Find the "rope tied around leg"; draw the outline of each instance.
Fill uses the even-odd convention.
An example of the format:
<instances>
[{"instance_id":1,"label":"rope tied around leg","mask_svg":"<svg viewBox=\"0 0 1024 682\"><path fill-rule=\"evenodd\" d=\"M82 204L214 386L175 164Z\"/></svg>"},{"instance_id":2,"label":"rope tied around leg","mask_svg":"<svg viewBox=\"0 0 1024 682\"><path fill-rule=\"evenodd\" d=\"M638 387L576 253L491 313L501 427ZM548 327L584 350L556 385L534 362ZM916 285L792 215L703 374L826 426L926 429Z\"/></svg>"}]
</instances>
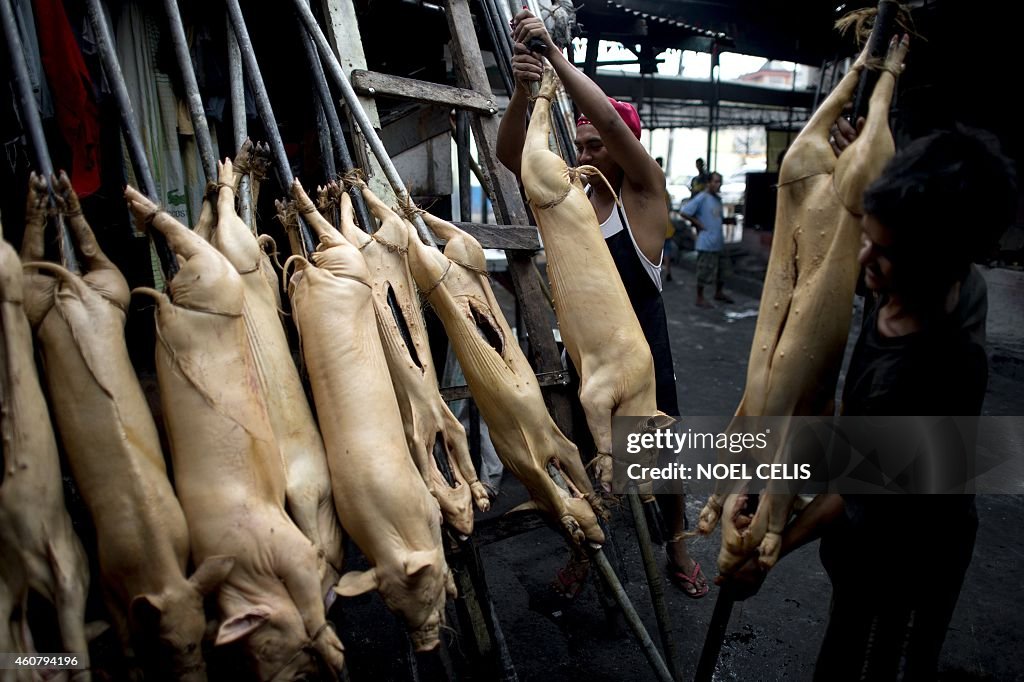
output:
<instances>
[{"instance_id":1,"label":"rope tied around leg","mask_svg":"<svg viewBox=\"0 0 1024 682\"><path fill-rule=\"evenodd\" d=\"M354 168L341 175L339 178L345 187L348 188L354 186L360 189L364 188L366 185L366 176L362 169L355 166Z\"/></svg>"},{"instance_id":2,"label":"rope tied around leg","mask_svg":"<svg viewBox=\"0 0 1024 682\"><path fill-rule=\"evenodd\" d=\"M545 210L556 207L564 201L568 196L573 186L573 183L579 180L581 176L586 176L591 177L596 175L601 179L612 194L616 203L619 203L619 198L616 192L607 179L600 170L591 165L584 165L576 167L566 167L566 178L568 182L564 191L557 197L549 201L542 204L534 204L534 202L530 202L536 210Z\"/></svg>"},{"instance_id":3,"label":"rope tied around leg","mask_svg":"<svg viewBox=\"0 0 1024 682\"><path fill-rule=\"evenodd\" d=\"M430 287L422 292L423 297L428 297L445 279L449 273L452 265L451 261L449 261L444 272L442 274Z\"/></svg>"},{"instance_id":4,"label":"rope tied around leg","mask_svg":"<svg viewBox=\"0 0 1024 682\"><path fill-rule=\"evenodd\" d=\"M386 248L389 252L396 253L405 256L408 252L408 247L391 242L379 236L379 232L376 232L370 235L371 239ZM365 245L360 248L365 248Z\"/></svg>"}]
</instances>

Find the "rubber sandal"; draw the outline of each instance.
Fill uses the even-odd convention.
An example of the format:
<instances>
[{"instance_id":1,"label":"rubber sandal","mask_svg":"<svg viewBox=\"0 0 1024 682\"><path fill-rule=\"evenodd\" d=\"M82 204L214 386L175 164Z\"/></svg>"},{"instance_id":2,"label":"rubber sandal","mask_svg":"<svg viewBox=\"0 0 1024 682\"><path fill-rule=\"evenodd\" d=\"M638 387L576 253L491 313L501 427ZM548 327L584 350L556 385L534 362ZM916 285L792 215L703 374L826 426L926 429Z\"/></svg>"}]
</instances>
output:
<instances>
[{"instance_id":1,"label":"rubber sandal","mask_svg":"<svg viewBox=\"0 0 1024 682\"><path fill-rule=\"evenodd\" d=\"M685 595L696 600L703 597L709 592L710 587L706 580L702 590L697 581L697 577L701 572L701 567L699 562L695 562L692 572L688 575L670 561L667 563L668 577L671 582L682 590ZM692 593L687 590L685 586L687 584L692 585L695 591Z\"/></svg>"},{"instance_id":2,"label":"rubber sandal","mask_svg":"<svg viewBox=\"0 0 1024 682\"><path fill-rule=\"evenodd\" d=\"M564 598L571 600L575 598L582 590L586 583L587 578L589 574L589 562L580 562L572 564L557 571L555 580L552 586L558 594Z\"/></svg>"}]
</instances>

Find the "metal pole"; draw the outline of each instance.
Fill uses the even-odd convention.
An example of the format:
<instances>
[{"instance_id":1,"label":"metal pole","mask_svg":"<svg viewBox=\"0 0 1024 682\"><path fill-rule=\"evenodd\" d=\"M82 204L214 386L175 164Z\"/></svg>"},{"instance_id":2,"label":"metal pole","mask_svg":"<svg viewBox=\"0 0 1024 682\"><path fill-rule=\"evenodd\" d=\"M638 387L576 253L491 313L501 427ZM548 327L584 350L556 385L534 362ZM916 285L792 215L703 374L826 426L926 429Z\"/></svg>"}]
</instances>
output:
<instances>
[{"instance_id":1,"label":"metal pole","mask_svg":"<svg viewBox=\"0 0 1024 682\"><path fill-rule=\"evenodd\" d=\"M120 114L122 132L136 179L141 186L139 189L151 200L158 204L161 202L139 130L135 114L115 50L111 32L101 0L87 0L88 15L95 36L103 70L110 86ZM179 269L177 259L163 235L154 230L150 230L149 235L155 247L167 280L172 279Z\"/></svg>"},{"instance_id":2,"label":"metal pole","mask_svg":"<svg viewBox=\"0 0 1024 682\"><path fill-rule=\"evenodd\" d=\"M311 69L312 78L330 133L338 159L344 172L351 172L355 167L347 146L342 126L333 97L328 86L319 55L311 37L305 29L300 27L303 43ZM370 233L375 232L376 222L372 218L359 188L353 185L346 190L352 200L356 218L365 232Z\"/></svg>"},{"instance_id":3,"label":"metal pole","mask_svg":"<svg viewBox=\"0 0 1024 682\"><path fill-rule=\"evenodd\" d=\"M459 110L456 114L456 137L458 165L460 220L464 222L472 222L471 213L470 163L469 142L469 116L467 112Z\"/></svg>"},{"instance_id":4,"label":"metal pole","mask_svg":"<svg viewBox=\"0 0 1024 682\"><path fill-rule=\"evenodd\" d=\"M245 86L240 51L228 17L226 28L228 46L229 76L234 147L236 152L241 148L248 136L245 100ZM256 231L252 208L252 195L249 177L247 173L241 178L239 186L239 215L243 222L254 232Z\"/></svg>"},{"instance_id":5,"label":"metal pole","mask_svg":"<svg viewBox=\"0 0 1024 682\"><path fill-rule=\"evenodd\" d=\"M513 51L510 34L507 26L502 24L498 17L498 11L494 0L481 0L481 6L484 11L486 28L494 49L494 56L504 85L510 96L515 86L511 66Z\"/></svg>"},{"instance_id":6,"label":"metal pole","mask_svg":"<svg viewBox=\"0 0 1024 682\"><path fill-rule=\"evenodd\" d=\"M276 121L266 90L238 0L226 0L230 21L240 49L249 86L254 96L261 119L268 137L274 161L275 173L285 193L289 195L293 177ZM316 246L310 229L300 215L297 218L299 236L306 254L312 253Z\"/></svg>"},{"instance_id":7,"label":"metal pole","mask_svg":"<svg viewBox=\"0 0 1024 682\"><path fill-rule=\"evenodd\" d=\"M201 161L207 182L216 182L218 177L211 137L190 54L178 5L176 0L165 0L164 4L170 27L170 34L180 72L183 78L187 105L192 122Z\"/></svg>"},{"instance_id":8,"label":"metal pole","mask_svg":"<svg viewBox=\"0 0 1024 682\"><path fill-rule=\"evenodd\" d=\"M34 156L34 163L47 182L51 206L53 205L53 190L50 184L54 171L38 108L33 94L22 42L16 25L12 6L8 0L0 0L0 11L5 38L8 45L18 109ZM62 219L58 216L56 222L62 263L70 270L78 272L79 268L73 244Z\"/></svg>"},{"instance_id":9,"label":"metal pole","mask_svg":"<svg viewBox=\"0 0 1024 682\"><path fill-rule=\"evenodd\" d=\"M585 547L588 555L596 565L602 578L610 589L630 628L639 641L652 668L662 682L673 682L673 678L623 588L619 580L601 547L587 542ZM553 464L549 463L546 469L556 485L568 492L568 486L562 474Z\"/></svg>"},{"instance_id":10,"label":"metal pole","mask_svg":"<svg viewBox=\"0 0 1024 682\"><path fill-rule=\"evenodd\" d=\"M598 569L601 576L610 588L630 628L639 641L646 657L659 680L663 682L673 682L673 678L670 672L626 594L621 584L601 548L589 546L588 553Z\"/></svg>"},{"instance_id":11,"label":"metal pole","mask_svg":"<svg viewBox=\"0 0 1024 682\"><path fill-rule=\"evenodd\" d=\"M727 582L720 587L716 602L694 678L694 682L711 682L715 669L733 606L735 601L731 585Z\"/></svg>"},{"instance_id":12,"label":"metal pole","mask_svg":"<svg viewBox=\"0 0 1024 682\"><path fill-rule=\"evenodd\" d=\"M676 664L676 649L672 631L672 624L666 604L661 573L657 566L645 515L638 495L634 489L626 494L632 514L637 534L652 603L667 664L673 679L682 680L680 672Z\"/></svg>"},{"instance_id":13,"label":"metal pole","mask_svg":"<svg viewBox=\"0 0 1024 682\"><path fill-rule=\"evenodd\" d=\"M341 92L351 114L364 136L372 152L380 164L399 201L404 204L411 204L411 199L394 165L388 155L381 140L360 103L336 56L332 51L328 42L305 0L292 0L302 22L309 34L315 42L330 75ZM413 221L422 239L432 246L436 246L435 239L419 215L415 215ZM228 0L229 2L237 5L237 0Z\"/></svg>"},{"instance_id":14,"label":"metal pole","mask_svg":"<svg viewBox=\"0 0 1024 682\"><path fill-rule=\"evenodd\" d=\"M325 178L325 182L337 178L337 170L333 153L331 135L323 106L318 101L315 105L316 111L316 128Z\"/></svg>"},{"instance_id":15,"label":"metal pole","mask_svg":"<svg viewBox=\"0 0 1024 682\"><path fill-rule=\"evenodd\" d=\"M894 0L879 0L873 27L868 42L868 58L875 59L884 57L887 50L889 38L899 9L898 3ZM866 69L862 72L849 121L855 125L858 118L865 115L869 97L878 78L878 71Z\"/></svg>"}]
</instances>

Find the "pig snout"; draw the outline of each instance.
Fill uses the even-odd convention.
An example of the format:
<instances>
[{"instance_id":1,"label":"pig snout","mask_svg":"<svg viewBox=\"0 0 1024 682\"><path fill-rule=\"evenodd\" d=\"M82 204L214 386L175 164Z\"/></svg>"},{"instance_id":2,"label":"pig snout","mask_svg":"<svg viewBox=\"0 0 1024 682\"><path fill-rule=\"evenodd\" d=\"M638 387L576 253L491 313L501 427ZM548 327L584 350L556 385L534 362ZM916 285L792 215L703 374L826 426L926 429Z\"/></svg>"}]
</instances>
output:
<instances>
[{"instance_id":1,"label":"pig snout","mask_svg":"<svg viewBox=\"0 0 1024 682\"><path fill-rule=\"evenodd\" d=\"M409 635L416 652L422 652L429 651L435 648L439 645L439 635L441 620L440 612L435 610L422 625L414 630L410 631Z\"/></svg>"}]
</instances>

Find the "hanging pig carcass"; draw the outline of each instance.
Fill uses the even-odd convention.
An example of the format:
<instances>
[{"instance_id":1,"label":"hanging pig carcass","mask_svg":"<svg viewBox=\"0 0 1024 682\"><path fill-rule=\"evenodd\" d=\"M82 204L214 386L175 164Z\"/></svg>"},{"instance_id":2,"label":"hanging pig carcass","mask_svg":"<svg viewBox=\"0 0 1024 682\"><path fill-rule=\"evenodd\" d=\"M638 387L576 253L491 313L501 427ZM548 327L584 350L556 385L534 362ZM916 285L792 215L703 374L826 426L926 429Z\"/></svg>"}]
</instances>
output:
<instances>
[{"instance_id":1,"label":"hanging pig carcass","mask_svg":"<svg viewBox=\"0 0 1024 682\"><path fill-rule=\"evenodd\" d=\"M321 563L320 570L324 588L334 584L341 570L342 550L341 528L334 508L324 445L299 376L280 317L279 301L275 294L276 289L266 277L266 270L271 267L255 236L241 220L235 210L235 192L241 177L230 160L219 163L219 179L215 221L210 236L210 243L229 260L241 277L244 290L242 317L262 391L265 396L271 424L280 451L286 485L285 489L287 510L300 529L316 546ZM240 151L244 161L253 153L249 142Z\"/></svg>"},{"instance_id":2,"label":"hanging pig carcass","mask_svg":"<svg viewBox=\"0 0 1024 682\"><path fill-rule=\"evenodd\" d=\"M411 455L428 488L437 499L446 520L457 530L468 535L473 530L473 511L470 498L482 512L490 508L490 501L486 491L479 481L471 460L465 430L444 402L440 394L425 324L414 282L407 263L408 235L404 220L376 197L363 182L358 185L371 212L381 223L372 236L356 228L349 194L339 191L334 194L339 204L340 229L344 237L361 250L372 280L372 300L380 334L402 416ZM435 453L442 457L452 478L451 484L443 475L435 459Z\"/></svg>"},{"instance_id":3,"label":"hanging pig carcass","mask_svg":"<svg viewBox=\"0 0 1024 682\"><path fill-rule=\"evenodd\" d=\"M524 190L533 210L547 255L547 269L562 341L580 376L580 399L597 451L595 473L605 489L610 490L612 475L612 418L618 416L639 417L638 428L659 428L671 425L675 420L657 410L654 365L650 349L601 232L597 216L578 178L580 172L590 173L592 181L597 181L597 169L584 167L572 173L561 157L549 150L551 99L555 96L557 80L551 67L545 67L524 145L521 174Z\"/></svg>"},{"instance_id":4,"label":"hanging pig carcass","mask_svg":"<svg viewBox=\"0 0 1024 682\"><path fill-rule=\"evenodd\" d=\"M412 225L408 223L409 266L418 286L443 323L478 408L489 429L492 442L501 461L525 486L532 497L528 506L542 511L575 542L604 543L604 536L597 519L606 513L586 474L575 445L562 434L548 412L535 375L503 315L486 276L486 263L482 247L472 236L427 213L421 214L432 231L447 242L443 253L421 243ZM558 487L549 472L549 466L556 468L568 485L568 491Z\"/></svg>"},{"instance_id":5,"label":"hanging pig carcass","mask_svg":"<svg viewBox=\"0 0 1024 682\"><path fill-rule=\"evenodd\" d=\"M439 505L426 488L409 454L401 415L378 330L372 300L372 283L361 253L318 213L297 180L292 187L296 208L319 237L319 245L308 261L295 255L285 265L286 276L292 263L296 267L288 282L288 291L327 451L335 503L343 527L371 562L371 570L346 572L338 583L337 594L351 596L373 590L379 591L388 607L406 621L415 650L424 651L438 646L446 592L454 597L455 586L442 550Z\"/></svg>"},{"instance_id":6,"label":"hanging pig carcass","mask_svg":"<svg viewBox=\"0 0 1024 682\"><path fill-rule=\"evenodd\" d=\"M6 585L0 588L5 601L0 617L6 619L3 628L25 626L7 636L15 644L29 648L30 640L26 637L27 617L23 611L17 621L11 617L27 605L27 588L31 588L54 606L63 651L79 656L86 668L73 673L76 680L90 680L88 646L85 631L85 610L89 581L88 560L65 508L62 476L55 437L36 369L31 329L24 307L22 264L12 247L0 237L0 417L0 465L0 561ZM45 224L48 194L46 180L33 176L26 213L26 234Z\"/></svg>"},{"instance_id":7,"label":"hanging pig carcass","mask_svg":"<svg viewBox=\"0 0 1024 682\"><path fill-rule=\"evenodd\" d=\"M736 414L738 422L749 426L755 416L831 415L836 384L848 336L854 291L859 269L857 256L861 239L862 197L867 186L878 177L895 151L887 119L897 75L901 72L908 45L906 37L891 43L870 101L864 129L850 146L837 158L828 141L829 129L854 94L860 77L868 66L865 50L790 146L780 170L778 204L772 250L748 365L747 384ZM701 514L698 531L710 534L721 516L723 526L719 568L723 575L735 570L755 555L763 568L771 568L779 557L782 533L793 509L794 495L774 492L783 484L770 480L752 519L736 525L745 503L743 491L726 494L720 490L710 498ZM769 459L778 459L787 440L788 428L772 430Z\"/></svg>"},{"instance_id":8,"label":"hanging pig carcass","mask_svg":"<svg viewBox=\"0 0 1024 682\"><path fill-rule=\"evenodd\" d=\"M316 549L289 518L283 506L285 484L280 457L243 320L244 286L237 271L217 250L129 186L124 194L137 221L163 234L183 265L170 284L170 297L154 290L137 290L156 299L156 362L162 405L171 447L176 489L188 523L194 561L200 563L213 555L234 555L235 563L217 594L222 620L215 639L218 646L241 640L256 674L262 679L289 679L318 670L316 657L337 672L343 668L342 645L326 620L318 573Z\"/></svg>"},{"instance_id":9,"label":"hanging pig carcass","mask_svg":"<svg viewBox=\"0 0 1024 682\"><path fill-rule=\"evenodd\" d=\"M22 252L26 263L26 309L39 341L53 412L71 471L96 527L98 559L107 606L129 660L138 661L177 680L205 680L201 645L206 625L202 598L221 582L233 565L232 557L212 556L205 560L190 579L184 575L190 552L186 519L168 478L157 430L129 357L123 333L130 292L122 274L104 254L85 219L66 174L53 182L86 271L81 277L56 264L35 262L43 257L43 222L29 223Z\"/></svg>"}]
</instances>

